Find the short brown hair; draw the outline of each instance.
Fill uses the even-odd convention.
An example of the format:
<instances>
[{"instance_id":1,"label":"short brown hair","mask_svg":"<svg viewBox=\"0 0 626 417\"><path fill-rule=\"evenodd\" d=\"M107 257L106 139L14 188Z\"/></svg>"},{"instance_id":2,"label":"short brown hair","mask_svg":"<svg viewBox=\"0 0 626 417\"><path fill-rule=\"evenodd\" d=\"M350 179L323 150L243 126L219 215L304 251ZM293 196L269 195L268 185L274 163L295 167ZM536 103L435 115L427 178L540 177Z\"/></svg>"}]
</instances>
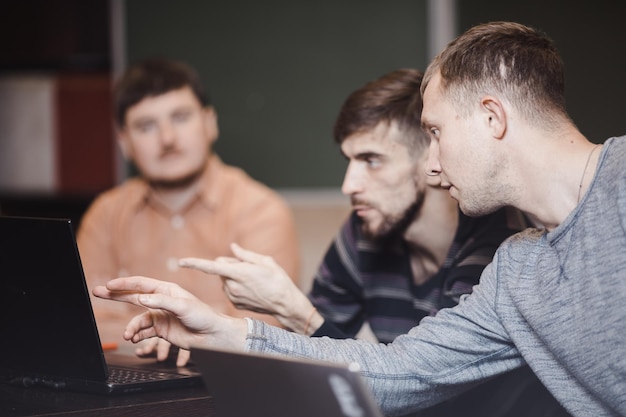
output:
<instances>
[{"instance_id":1,"label":"short brown hair","mask_svg":"<svg viewBox=\"0 0 626 417\"><path fill-rule=\"evenodd\" d=\"M533 28L512 22L490 22L473 27L451 42L433 61L427 68L421 88L422 93L434 75L438 72L441 76L441 90L457 108L461 114L467 115L471 108L471 102L479 95L497 93L507 99L528 120L547 126L563 117L568 118L565 108L565 79L563 62L552 40L543 33Z\"/></svg>"},{"instance_id":2,"label":"short brown hair","mask_svg":"<svg viewBox=\"0 0 626 417\"><path fill-rule=\"evenodd\" d=\"M136 63L128 68L116 84L114 88L114 112L116 123L120 126L125 126L126 113L128 109L147 97L155 96L189 86L203 107L211 105L209 97L203 86L197 73L193 68L182 62L161 58L151 58Z\"/></svg>"},{"instance_id":3,"label":"short brown hair","mask_svg":"<svg viewBox=\"0 0 626 417\"><path fill-rule=\"evenodd\" d=\"M341 144L346 138L355 133L372 129L382 122L389 124L394 123L405 133L402 137L408 147L413 151L420 151L428 147L429 139L421 127L421 118L422 102L420 94L420 86L423 74L419 71L414 69L398 69L369 82L349 95L342 106L334 127L334 138L337 143Z\"/></svg>"}]
</instances>

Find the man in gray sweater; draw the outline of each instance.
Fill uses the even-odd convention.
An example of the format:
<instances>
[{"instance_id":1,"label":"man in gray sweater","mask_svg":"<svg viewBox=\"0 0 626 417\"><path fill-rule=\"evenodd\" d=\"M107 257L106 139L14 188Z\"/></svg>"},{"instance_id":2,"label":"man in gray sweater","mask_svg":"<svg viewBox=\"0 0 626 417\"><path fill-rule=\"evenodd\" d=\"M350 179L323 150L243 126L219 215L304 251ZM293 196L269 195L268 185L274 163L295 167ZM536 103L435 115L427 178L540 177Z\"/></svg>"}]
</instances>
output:
<instances>
[{"instance_id":1,"label":"man in gray sweater","mask_svg":"<svg viewBox=\"0 0 626 417\"><path fill-rule=\"evenodd\" d=\"M422 86L423 103L422 124L432 136L427 171L438 178L467 215L480 216L510 204L535 217L546 229L530 229L506 240L480 278L480 284L454 308L441 310L435 317L427 317L409 333L386 345L360 341L305 337L266 325L259 321L221 316L178 286L144 277L119 278L93 290L99 297L134 303L152 309L130 321L123 336L135 342L156 335L184 348L203 346L291 355L338 362L358 362L379 404L386 415L402 415L441 401L491 377L527 364L572 415L580 417L626 416L626 149L626 137L607 139L602 146L590 142L578 130L565 111L563 63L551 40L532 28L509 22L493 22L472 28L448 45L427 69Z\"/></svg>"}]
</instances>

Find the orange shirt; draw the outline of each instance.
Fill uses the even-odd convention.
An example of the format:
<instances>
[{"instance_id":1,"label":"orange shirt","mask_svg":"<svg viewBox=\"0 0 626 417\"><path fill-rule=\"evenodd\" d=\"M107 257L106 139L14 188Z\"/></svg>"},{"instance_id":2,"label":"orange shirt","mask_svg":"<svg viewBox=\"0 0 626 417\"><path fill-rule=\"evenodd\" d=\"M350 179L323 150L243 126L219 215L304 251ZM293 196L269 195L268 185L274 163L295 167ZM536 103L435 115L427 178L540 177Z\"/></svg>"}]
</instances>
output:
<instances>
[{"instance_id":1,"label":"orange shirt","mask_svg":"<svg viewBox=\"0 0 626 417\"><path fill-rule=\"evenodd\" d=\"M273 190L249 177L243 170L225 164L213 154L202 177L200 190L193 202L177 213L170 212L151 196L149 185L141 178L134 178L98 196L81 220L77 236L78 244L89 289L120 276L141 275L177 283L220 312L239 317L245 316L259 318L273 324L278 324L272 317L235 308L223 292L221 279L216 276L177 266L177 259L184 257L215 258L219 256L232 256L229 246L234 241L244 248L270 256L298 283L299 253L293 215L285 201ZM129 304L103 300L91 297L102 342L123 342L122 333L128 321L143 310Z\"/></svg>"}]
</instances>

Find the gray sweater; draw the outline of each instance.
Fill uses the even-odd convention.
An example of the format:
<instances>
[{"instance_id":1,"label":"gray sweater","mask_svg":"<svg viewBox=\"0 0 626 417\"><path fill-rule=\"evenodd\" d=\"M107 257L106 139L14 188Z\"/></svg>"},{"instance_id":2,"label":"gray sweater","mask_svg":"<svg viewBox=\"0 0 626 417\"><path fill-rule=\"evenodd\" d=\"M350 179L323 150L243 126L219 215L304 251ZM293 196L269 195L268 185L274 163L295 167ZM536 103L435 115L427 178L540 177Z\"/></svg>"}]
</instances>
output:
<instances>
[{"instance_id":1,"label":"gray sweater","mask_svg":"<svg viewBox=\"0 0 626 417\"><path fill-rule=\"evenodd\" d=\"M414 329L387 345L361 341L303 337L255 321L246 341L249 350L340 362L358 362L383 412L389 415L400 415L438 402L483 380L528 363L545 385L570 413L579 417L626 416L626 137L607 139L593 181L588 191L573 212L552 232L529 229L510 238L499 248L492 263L484 270L479 285L454 308L441 310L434 318L428 316Z\"/></svg>"}]
</instances>

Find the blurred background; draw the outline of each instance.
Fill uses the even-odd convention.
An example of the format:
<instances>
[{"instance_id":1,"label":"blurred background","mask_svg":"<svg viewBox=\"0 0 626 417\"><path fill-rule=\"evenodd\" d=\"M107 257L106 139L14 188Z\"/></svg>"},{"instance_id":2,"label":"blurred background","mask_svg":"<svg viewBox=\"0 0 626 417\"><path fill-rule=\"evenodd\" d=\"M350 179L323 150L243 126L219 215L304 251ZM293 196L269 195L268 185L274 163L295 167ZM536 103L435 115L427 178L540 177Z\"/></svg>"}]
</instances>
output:
<instances>
[{"instance_id":1,"label":"blurred background","mask_svg":"<svg viewBox=\"0 0 626 417\"><path fill-rule=\"evenodd\" d=\"M568 0L328 0L307 1L285 0L3 0L0 9L0 214L69 217L78 223L84 209L96 194L120 182L133 173L119 156L111 119L110 84L129 62L152 56L163 56L186 61L198 69L218 111L221 134L215 149L227 163L243 167L249 174L283 193L295 207L325 206L337 215L314 211L305 220L314 224L321 219L333 219L320 239L326 243L347 211L347 201L339 194L345 163L331 137L335 115L349 93L364 83L398 67L425 68L430 59L453 37L474 24L494 20L513 20L542 29L554 39L565 60L568 108L577 125L593 142L602 142L609 136L626 134L624 69L626 65L626 3L621 0L572 1Z\"/></svg>"},{"instance_id":2,"label":"blurred background","mask_svg":"<svg viewBox=\"0 0 626 417\"><path fill-rule=\"evenodd\" d=\"M368 81L398 67L424 68L434 53L449 39L474 24L491 20L514 20L543 29L555 40L565 59L569 110L582 131L597 143L612 135L625 133L622 98L626 96L626 84L621 74L625 63L626 3L618 0L585 1L401 0L386 2L371 0L322 0L314 2L279 0L254 1L158 0L3 0L0 15L0 38L3 45L0 57L0 193L90 195L114 185L130 173L118 154L111 122L109 85L129 62L152 56L164 56L187 61L198 69L218 110L221 136L215 148L226 162L243 167L254 177L280 190L338 189L345 167L331 136L332 126L339 107L349 92Z\"/></svg>"}]
</instances>

